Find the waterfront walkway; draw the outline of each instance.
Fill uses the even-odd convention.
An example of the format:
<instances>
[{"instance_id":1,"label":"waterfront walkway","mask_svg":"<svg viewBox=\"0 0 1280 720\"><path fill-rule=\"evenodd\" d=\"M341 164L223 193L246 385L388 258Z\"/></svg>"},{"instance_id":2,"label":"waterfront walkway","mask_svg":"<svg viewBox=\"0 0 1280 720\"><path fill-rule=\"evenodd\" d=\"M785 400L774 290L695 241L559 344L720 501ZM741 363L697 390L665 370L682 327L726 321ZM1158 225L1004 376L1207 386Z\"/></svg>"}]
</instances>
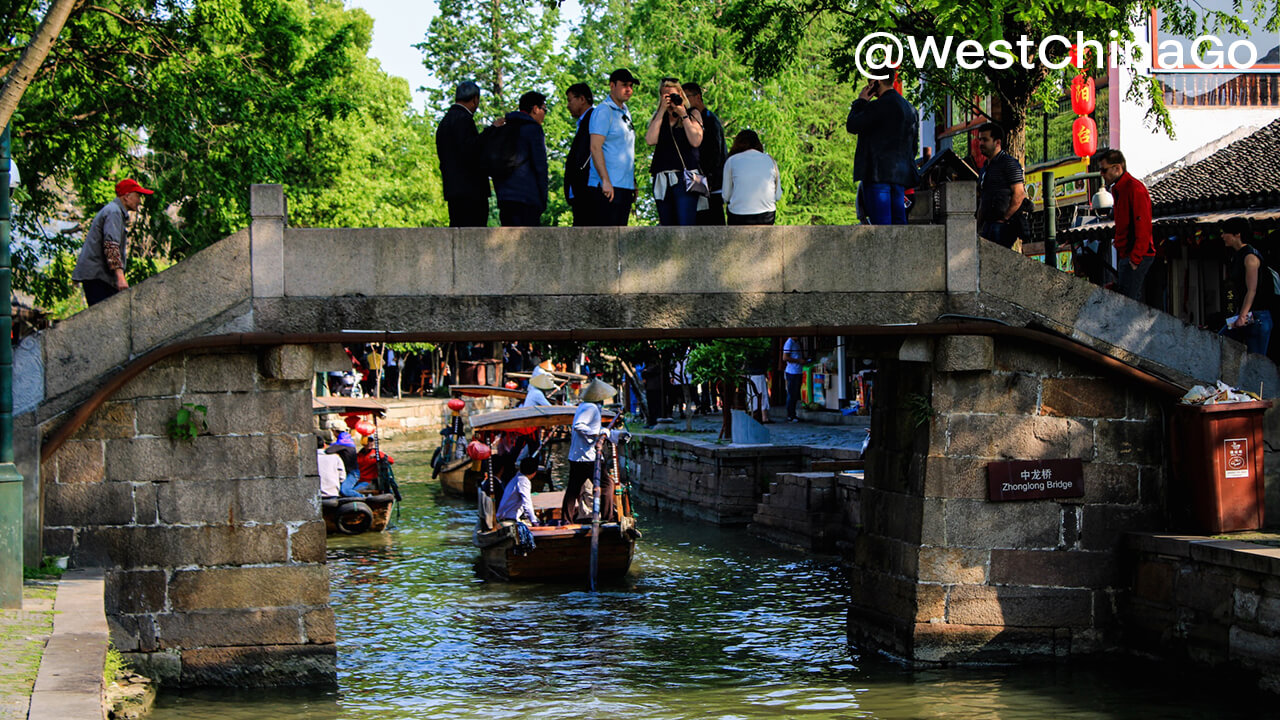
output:
<instances>
[{"instance_id":1,"label":"waterfront walkway","mask_svg":"<svg viewBox=\"0 0 1280 720\"><path fill-rule=\"evenodd\" d=\"M845 418L850 424L824 424L805 420L795 423L785 422L785 413L782 408L773 408L773 422L764 426L769 432L771 445L794 445L817 447L861 448L869 430L870 416L860 416ZM722 419L719 413L708 415L698 415L693 418L693 432L687 432L685 419L674 419L672 424L662 423L653 430L632 427L632 433L639 434L656 431L686 439L715 442L720 430Z\"/></svg>"},{"instance_id":2,"label":"waterfront walkway","mask_svg":"<svg viewBox=\"0 0 1280 720\"><path fill-rule=\"evenodd\" d=\"M19 610L0 610L0 720L26 720L32 691L46 642L53 631L54 603L56 584L27 581L23 589L23 607Z\"/></svg>"}]
</instances>

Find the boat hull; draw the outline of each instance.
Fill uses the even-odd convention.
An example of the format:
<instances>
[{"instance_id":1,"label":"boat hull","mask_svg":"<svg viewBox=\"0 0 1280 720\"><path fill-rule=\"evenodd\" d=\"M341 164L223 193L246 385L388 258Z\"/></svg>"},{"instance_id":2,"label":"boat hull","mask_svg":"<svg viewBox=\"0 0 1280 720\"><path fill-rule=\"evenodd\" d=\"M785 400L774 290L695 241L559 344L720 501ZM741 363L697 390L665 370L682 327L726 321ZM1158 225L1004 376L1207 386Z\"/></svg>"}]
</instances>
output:
<instances>
[{"instance_id":1,"label":"boat hull","mask_svg":"<svg viewBox=\"0 0 1280 720\"><path fill-rule=\"evenodd\" d=\"M514 526L507 526L486 532L476 532L474 542L481 550L481 572L487 578L508 581L569 580L587 580L590 562L591 525L535 526L531 528L537 547L525 555L517 555ZM625 523L601 523L598 548L597 577L603 579L623 577L628 571L634 554L635 535L634 526L629 517Z\"/></svg>"},{"instance_id":2,"label":"boat hull","mask_svg":"<svg viewBox=\"0 0 1280 720\"><path fill-rule=\"evenodd\" d=\"M469 458L463 457L442 467L439 474L439 478L442 490L447 496L474 499L476 495L478 481L484 474L471 469L472 462Z\"/></svg>"},{"instance_id":3,"label":"boat hull","mask_svg":"<svg viewBox=\"0 0 1280 720\"><path fill-rule=\"evenodd\" d=\"M321 502L322 514L328 535L355 535L370 532L384 532L388 527L395 500L393 494L385 493L377 495L370 495L359 498L323 498Z\"/></svg>"}]
</instances>

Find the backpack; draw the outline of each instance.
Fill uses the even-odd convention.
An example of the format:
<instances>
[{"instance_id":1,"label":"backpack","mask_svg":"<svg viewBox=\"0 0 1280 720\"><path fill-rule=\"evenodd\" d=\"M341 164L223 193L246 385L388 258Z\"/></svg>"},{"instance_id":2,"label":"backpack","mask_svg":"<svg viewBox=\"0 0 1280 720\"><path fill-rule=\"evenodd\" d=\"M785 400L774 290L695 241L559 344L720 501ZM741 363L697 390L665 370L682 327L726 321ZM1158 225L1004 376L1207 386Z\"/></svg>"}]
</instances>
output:
<instances>
[{"instance_id":1,"label":"backpack","mask_svg":"<svg viewBox=\"0 0 1280 720\"><path fill-rule=\"evenodd\" d=\"M496 180L505 180L525 161L520 152L520 128L524 123L508 119L502 126L486 128L480 135L481 145L481 164L486 175Z\"/></svg>"}]
</instances>

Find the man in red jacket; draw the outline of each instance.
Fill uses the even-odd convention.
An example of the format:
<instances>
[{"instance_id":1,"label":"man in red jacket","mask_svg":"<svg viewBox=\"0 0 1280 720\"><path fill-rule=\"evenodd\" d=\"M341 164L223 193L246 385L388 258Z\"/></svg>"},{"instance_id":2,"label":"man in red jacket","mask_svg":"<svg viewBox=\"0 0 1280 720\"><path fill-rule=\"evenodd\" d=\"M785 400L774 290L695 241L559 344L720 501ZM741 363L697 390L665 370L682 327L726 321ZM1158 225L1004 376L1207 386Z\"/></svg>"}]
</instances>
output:
<instances>
[{"instance_id":1,"label":"man in red jacket","mask_svg":"<svg viewBox=\"0 0 1280 720\"><path fill-rule=\"evenodd\" d=\"M1133 299L1143 301L1146 276L1154 262L1155 250L1152 240L1152 204L1147 187L1127 172L1124 155L1118 150L1112 149L1100 154L1099 169L1114 198L1113 214L1115 223L1114 246L1117 252L1120 292Z\"/></svg>"}]
</instances>

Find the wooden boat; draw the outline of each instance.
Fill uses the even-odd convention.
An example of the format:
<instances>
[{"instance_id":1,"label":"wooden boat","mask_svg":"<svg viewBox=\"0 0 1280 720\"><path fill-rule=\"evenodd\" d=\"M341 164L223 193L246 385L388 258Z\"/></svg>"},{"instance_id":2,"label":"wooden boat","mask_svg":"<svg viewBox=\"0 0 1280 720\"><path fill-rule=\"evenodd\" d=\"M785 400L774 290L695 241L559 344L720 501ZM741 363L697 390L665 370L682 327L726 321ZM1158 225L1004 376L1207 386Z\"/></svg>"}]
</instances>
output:
<instances>
[{"instance_id":1,"label":"wooden boat","mask_svg":"<svg viewBox=\"0 0 1280 720\"><path fill-rule=\"evenodd\" d=\"M338 534L353 535L368 532L384 532L388 527L396 497L391 493L379 493L360 497L321 498L321 506L327 534Z\"/></svg>"},{"instance_id":2,"label":"wooden boat","mask_svg":"<svg viewBox=\"0 0 1280 720\"><path fill-rule=\"evenodd\" d=\"M375 485L376 492L358 497L321 497L321 509L327 534L338 534L353 535L368 532L382 532L387 529L398 494L393 478L389 487L380 487L382 480L381 475ZM335 413L342 415L358 415L371 417L376 428L378 418L385 416L387 406L373 399L335 396L313 397L313 414L318 415Z\"/></svg>"},{"instance_id":3,"label":"wooden boat","mask_svg":"<svg viewBox=\"0 0 1280 720\"><path fill-rule=\"evenodd\" d=\"M443 492L451 497L475 498L478 479L482 476L482 472L472 469L473 461L464 454L460 457L442 464L438 474Z\"/></svg>"},{"instance_id":4,"label":"wooden boat","mask_svg":"<svg viewBox=\"0 0 1280 720\"><path fill-rule=\"evenodd\" d=\"M529 528L536 544L536 548L523 556L516 551L517 537L515 524L501 524L490 532L477 529L473 543L482 551L481 566L486 577L503 581L542 580L587 580L589 569L592 525L588 523L563 525L537 525ZM626 515L618 522L601 523L598 549L597 578L614 579L626 576L633 558L635 541L640 536L633 517ZM540 520L558 518L564 491L533 493L533 503Z\"/></svg>"},{"instance_id":5,"label":"wooden boat","mask_svg":"<svg viewBox=\"0 0 1280 720\"><path fill-rule=\"evenodd\" d=\"M516 408L491 412L473 416L468 421L473 433L520 429L566 428L571 424L578 407L571 405L541 406ZM612 421L616 412L602 408L602 423L607 424Z\"/></svg>"},{"instance_id":6,"label":"wooden boat","mask_svg":"<svg viewBox=\"0 0 1280 720\"><path fill-rule=\"evenodd\" d=\"M526 396L526 390L509 388L501 386L480 385L452 385L449 389L451 394L455 397L503 397L519 402L524 400Z\"/></svg>"},{"instance_id":7,"label":"wooden boat","mask_svg":"<svg viewBox=\"0 0 1280 720\"><path fill-rule=\"evenodd\" d=\"M590 575L592 523L559 524L564 491L533 492L532 501L540 524L530 527L535 547L527 552L521 551L517 526L512 522L494 522L493 513L500 499L477 490L479 517L472 542L481 550L480 571L487 578L501 580L587 580ZM630 510L629 487L619 479L621 490L617 503L618 521L599 523L596 578L617 578L626 574L632 561L635 541L641 536ZM493 412L471 418L473 437L494 437L500 431L539 432L545 443L548 432L569 427L577 410L576 406L541 406ZM612 422L615 413L602 409L603 422ZM616 447L612 471L617 475ZM480 488L488 487L481 477Z\"/></svg>"}]
</instances>

